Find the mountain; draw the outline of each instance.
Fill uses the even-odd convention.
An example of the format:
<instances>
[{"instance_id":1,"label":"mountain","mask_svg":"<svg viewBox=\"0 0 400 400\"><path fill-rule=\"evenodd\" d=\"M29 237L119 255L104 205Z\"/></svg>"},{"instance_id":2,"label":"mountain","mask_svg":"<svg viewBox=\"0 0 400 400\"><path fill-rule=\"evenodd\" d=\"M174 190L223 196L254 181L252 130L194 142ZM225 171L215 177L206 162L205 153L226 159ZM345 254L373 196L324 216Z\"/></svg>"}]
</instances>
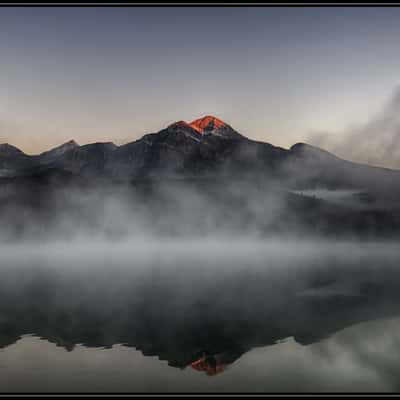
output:
<instances>
[{"instance_id":1,"label":"mountain","mask_svg":"<svg viewBox=\"0 0 400 400\"><path fill-rule=\"evenodd\" d=\"M34 166L33 158L27 155L19 149L7 143L3 143L5 144L0 144L0 177L8 177L22 174L22 171L35 167Z\"/></svg>"},{"instance_id":2,"label":"mountain","mask_svg":"<svg viewBox=\"0 0 400 400\"><path fill-rule=\"evenodd\" d=\"M224 170L234 170L238 173L257 165L253 162L263 158L270 162L277 158L277 154L283 155L283 151L268 144L260 144L244 137L227 125L216 119L212 120L208 116L189 124L184 121L179 121L156 133L146 135L137 141L121 146L114 151L106 162L105 171L110 176L122 179L126 178L161 177L196 177L219 173Z\"/></svg>"},{"instance_id":3,"label":"mountain","mask_svg":"<svg viewBox=\"0 0 400 400\"><path fill-rule=\"evenodd\" d=\"M342 159L326 151L304 143L297 143L289 149L290 155L288 161L284 167L286 175L292 182L296 179L296 184L301 187L318 187L325 186L333 189L342 188L353 188L362 190L366 188L378 190L384 188L393 190L400 182L400 171L360 164Z\"/></svg>"},{"instance_id":4,"label":"mountain","mask_svg":"<svg viewBox=\"0 0 400 400\"><path fill-rule=\"evenodd\" d=\"M25 155L22 151L15 147L7 143L2 143L4 144L0 144L0 154L1 156L6 158L13 157L23 156Z\"/></svg>"},{"instance_id":5,"label":"mountain","mask_svg":"<svg viewBox=\"0 0 400 400\"><path fill-rule=\"evenodd\" d=\"M134 215L139 211L144 230L156 235L191 235L227 232L268 235L287 234L337 237L350 234L359 237L391 237L400 235L400 171L353 163L316 147L303 143L298 143L287 149L247 138L216 117L207 116L192 122L178 121L155 133L150 133L135 141L119 146L111 142L93 143L82 145L70 141L50 151L31 156L8 144L0 145L0 225L4 227L0 232L8 241L32 236L50 238L53 231L68 237L78 228L112 236L138 230ZM102 224L103 213L118 199L124 199L117 214L111 216ZM123 221L117 218L125 214ZM57 225L64 220L69 223Z\"/></svg>"},{"instance_id":6,"label":"mountain","mask_svg":"<svg viewBox=\"0 0 400 400\"><path fill-rule=\"evenodd\" d=\"M294 189L325 187L334 189L345 188L380 190L400 186L400 172L351 162L341 159L326 151L304 143L297 143L288 150L271 144L249 139L218 118L208 115L190 122L179 121L172 124L156 133L147 134L133 142L118 146L111 142L86 144L81 146L74 141L70 141L60 146L39 155L31 156L8 144L0 145L0 177L12 177L47 174L53 171L64 171L74 175L92 178L103 178L127 181L142 179L211 178L238 178L268 180L273 180Z\"/></svg>"},{"instance_id":7,"label":"mountain","mask_svg":"<svg viewBox=\"0 0 400 400\"><path fill-rule=\"evenodd\" d=\"M63 156L66 152L72 149L78 148L80 146L73 140L71 140L59 146L48 151L44 152L37 156L38 162L41 164L47 164L51 163L55 161L59 158Z\"/></svg>"},{"instance_id":8,"label":"mountain","mask_svg":"<svg viewBox=\"0 0 400 400\"><path fill-rule=\"evenodd\" d=\"M66 151L59 157L53 161L52 166L59 169L65 170L74 174L95 177L103 174L105 166L111 154L117 147L113 142L99 142L97 143L88 144L80 146L74 146Z\"/></svg>"},{"instance_id":9,"label":"mountain","mask_svg":"<svg viewBox=\"0 0 400 400\"><path fill-rule=\"evenodd\" d=\"M78 175L98 176L124 180L148 178L164 178L214 176L225 173L233 174L254 173L257 169L264 168L267 174L285 157L287 150L264 143L253 141L240 134L227 124L215 117L207 116L191 122L179 121L156 133L146 134L140 139L118 147L112 143L97 143L80 146L73 141L36 156L30 156L24 155L24 164L19 159L12 163L8 163L6 168L0 169L4 176L25 176L31 172L44 171L50 169L62 169ZM0 153L0 160L4 159Z\"/></svg>"},{"instance_id":10,"label":"mountain","mask_svg":"<svg viewBox=\"0 0 400 400\"><path fill-rule=\"evenodd\" d=\"M213 116L208 115L193 121L188 125L191 127L202 135L215 135L227 138L236 139L244 139L244 137L234 130L232 127L221 120Z\"/></svg>"}]
</instances>

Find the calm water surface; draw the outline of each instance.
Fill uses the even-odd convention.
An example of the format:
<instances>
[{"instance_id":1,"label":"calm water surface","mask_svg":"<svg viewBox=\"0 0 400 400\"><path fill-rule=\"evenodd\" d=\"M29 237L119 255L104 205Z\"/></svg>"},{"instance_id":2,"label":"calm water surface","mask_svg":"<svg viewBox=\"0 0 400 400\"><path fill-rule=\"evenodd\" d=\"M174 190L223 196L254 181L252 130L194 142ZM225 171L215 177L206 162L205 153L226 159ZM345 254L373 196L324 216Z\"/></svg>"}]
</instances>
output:
<instances>
[{"instance_id":1,"label":"calm water surface","mask_svg":"<svg viewBox=\"0 0 400 400\"><path fill-rule=\"evenodd\" d=\"M167 242L152 241L115 243L91 243L83 242L3 246L1 250L0 313L0 392L265 392L400 391L400 251L395 243L370 243L216 239L212 241L194 240Z\"/></svg>"}]
</instances>

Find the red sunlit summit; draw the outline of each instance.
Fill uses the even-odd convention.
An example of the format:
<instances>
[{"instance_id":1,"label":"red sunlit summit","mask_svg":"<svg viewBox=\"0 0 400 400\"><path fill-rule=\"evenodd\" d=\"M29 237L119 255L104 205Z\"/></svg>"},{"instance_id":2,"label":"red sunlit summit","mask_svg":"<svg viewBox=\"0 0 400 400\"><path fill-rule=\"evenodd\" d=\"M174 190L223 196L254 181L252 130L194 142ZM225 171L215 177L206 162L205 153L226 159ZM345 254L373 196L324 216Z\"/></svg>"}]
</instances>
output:
<instances>
[{"instance_id":1,"label":"red sunlit summit","mask_svg":"<svg viewBox=\"0 0 400 400\"><path fill-rule=\"evenodd\" d=\"M207 137L213 136L217 136L221 138L238 140L242 140L247 139L236 131L229 125L223 121L214 116L207 115L189 123L185 121L181 120L169 125L168 129L171 131L179 131L196 140L201 139L201 141Z\"/></svg>"},{"instance_id":2,"label":"red sunlit summit","mask_svg":"<svg viewBox=\"0 0 400 400\"><path fill-rule=\"evenodd\" d=\"M197 119L191 122L189 125L194 129L200 133L203 134L208 132L217 131L221 129L227 129L231 128L230 126L221 120L213 116L209 115L208 114L207 116Z\"/></svg>"}]
</instances>

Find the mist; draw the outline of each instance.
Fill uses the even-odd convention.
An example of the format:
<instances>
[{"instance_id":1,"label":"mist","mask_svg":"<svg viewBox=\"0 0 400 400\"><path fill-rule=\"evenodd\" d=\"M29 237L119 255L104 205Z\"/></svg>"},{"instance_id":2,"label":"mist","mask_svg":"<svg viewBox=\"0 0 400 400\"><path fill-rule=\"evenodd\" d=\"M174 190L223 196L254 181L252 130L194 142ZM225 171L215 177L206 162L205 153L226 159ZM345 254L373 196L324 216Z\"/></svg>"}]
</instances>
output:
<instances>
[{"instance_id":1,"label":"mist","mask_svg":"<svg viewBox=\"0 0 400 400\"><path fill-rule=\"evenodd\" d=\"M7 242L31 240L38 241L77 240L85 238L89 240L121 240L147 238L189 237L224 236L259 236L264 226L276 218L283 207L281 202L282 196L278 191L267 192L253 185L233 182L225 185L223 189L213 186L204 190L194 185L175 182L160 183L153 185L145 185L137 190L129 185L109 184L80 187L72 186L52 188L17 186L10 185L2 188L0 200L3 206L0 215L0 238Z\"/></svg>"},{"instance_id":2,"label":"mist","mask_svg":"<svg viewBox=\"0 0 400 400\"><path fill-rule=\"evenodd\" d=\"M365 122L352 126L341 132L332 132L326 131L314 132L308 137L307 142L332 152L338 156L354 161L387 168L400 169L400 87L396 87L392 96L384 106L374 115L368 116Z\"/></svg>"},{"instance_id":3,"label":"mist","mask_svg":"<svg viewBox=\"0 0 400 400\"><path fill-rule=\"evenodd\" d=\"M27 354L32 350L25 343L44 350L58 367L50 372L46 361L38 358L37 365L56 380L66 358L72 360L69 369L76 371L81 355L93 362L105 350L112 370L121 370L126 364L111 355L116 349L136 359L130 381L119 387L111 377L100 386L85 374L85 389L140 390L198 389L201 375L192 376L190 372L212 375L223 372L216 380L204 383L204 390L244 388L253 374L233 372L248 359L278 346L283 355L289 344L295 358L300 347L313 346L347 328L370 321L395 317L400 314L400 300L397 286L400 255L396 215L386 197L371 202L375 192L362 193L365 187L344 187L363 176L362 170L336 188L335 178L342 182L343 170L327 163L323 168L316 168L312 161L301 172L296 158L285 166L292 180L280 180L281 175L250 167L236 177L229 168L192 178L168 176L173 168L155 177L117 181L89 174L73 175L61 171L2 179L0 186L0 267L2 274L0 285L0 350L24 368L13 352L14 346ZM311 374L304 383L291 378L292 389L336 386L309 367L318 381L313 387ZM28 374L20 373L25 388L47 389L46 380L34 381ZM308 179L308 170L333 175L331 180ZM154 357L160 366L152 365L144 375L138 372L147 362L143 358ZM319 364L320 356L312 350L305 363ZM265 389L265 381L254 373L254 388ZM285 380L271 374L270 387L283 385ZM179 371L184 382L180 384L174 372L164 372L162 366ZM69 390L83 387L75 382L58 388ZM6 366L7 382L15 382L15 377ZM176 378L174 387L162 378L167 375ZM206 364L195 372L198 360ZM159 382L159 387L149 387L152 380ZM60 347L73 357L59 354ZM12 383L6 385L11 391L16 389ZM264 365L256 360L253 366Z\"/></svg>"},{"instance_id":4,"label":"mist","mask_svg":"<svg viewBox=\"0 0 400 400\"><path fill-rule=\"evenodd\" d=\"M264 181L255 176L253 180L136 182L132 184L81 181L28 185L11 182L3 184L0 199L0 267L2 274L0 285L0 350L9 362L0 381L10 391L18 390L17 381L22 383L23 390L51 390L58 381L57 390L108 391L196 391L269 390L274 387L283 391L336 389L343 381L340 368L332 368L336 379L330 379L315 367L330 360L331 354L321 354L313 346L345 329L369 321L395 317L400 314L400 301L398 289L400 250L395 236L367 235L360 237L353 231L340 231L346 220L334 231L327 230L340 213L334 212L331 220L321 210L336 209L329 192L296 194L273 181ZM266 364L259 357L275 353L276 349L299 367L308 366L303 380L294 379L294 369L275 356L276 363L287 375L287 381L271 371L268 380L258 371L250 374L246 366L263 370ZM192 366L206 354L211 373L217 365L222 374L211 378ZM33 367L17 354L19 350L26 356L37 351L44 352L46 357L37 357ZM99 383L99 356L107 364L108 376ZM70 378L82 369L83 360L91 365L91 375L82 372L83 379ZM47 372L47 379L31 374L32 368ZM376 385L393 387L392 381L385 378ZM331 364L337 364L342 353L338 351ZM61 373L67 374L63 385L59 382ZM361 225L361 232L369 232ZM49 375L53 384L47 384Z\"/></svg>"},{"instance_id":5,"label":"mist","mask_svg":"<svg viewBox=\"0 0 400 400\"><path fill-rule=\"evenodd\" d=\"M118 391L236 391L280 391L359 390L361 382L353 380L366 367L373 372L378 368L368 356L373 346L382 339L378 329L375 336L369 333L362 343L371 340L369 347L362 345L354 334L347 339L342 330L370 321L394 317L400 313L398 289L400 250L396 242L361 243L347 240L310 240L210 237L201 241L197 238L141 239L126 238L115 242L102 238L92 240L50 241L40 244L29 242L0 245L0 264L3 275L0 285L2 300L0 307L0 340L2 373L1 384L11 391L18 390L22 381L22 390L93 391L101 390ZM209 378L191 368L191 363L200 357L203 351L223 358L225 373ZM381 379L368 383L370 388L398 387L383 371ZM389 348L375 361L387 365ZM41 371L52 377L50 384L39 375ZM343 368L354 378L344 379ZM109 374L99 372L100 364ZM343 356L348 359L343 366ZM65 376L62 384L60 374Z\"/></svg>"}]
</instances>

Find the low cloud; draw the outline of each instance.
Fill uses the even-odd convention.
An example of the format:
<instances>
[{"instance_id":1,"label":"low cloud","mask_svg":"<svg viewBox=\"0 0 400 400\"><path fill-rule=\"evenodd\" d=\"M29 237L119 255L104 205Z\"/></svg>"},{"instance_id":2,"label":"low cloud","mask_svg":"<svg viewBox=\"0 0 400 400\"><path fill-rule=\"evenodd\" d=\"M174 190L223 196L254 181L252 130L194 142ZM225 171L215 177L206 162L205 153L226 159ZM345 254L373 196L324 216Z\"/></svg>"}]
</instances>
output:
<instances>
[{"instance_id":1,"label":"low cloud","mask_svg":"<svg viewBox=\"0 0 400 400\"><path fill-rule=\"evenodd\" d=\"M388 168L400 169L400 87L397 87L393 95L382 109L378 113L371 117L364 123L355 127L349 128L342 132L335 133L331 132L315 132L310 135L308 142L332 152L339 156L350 160Z\"/></svg>"}]
</instances>

